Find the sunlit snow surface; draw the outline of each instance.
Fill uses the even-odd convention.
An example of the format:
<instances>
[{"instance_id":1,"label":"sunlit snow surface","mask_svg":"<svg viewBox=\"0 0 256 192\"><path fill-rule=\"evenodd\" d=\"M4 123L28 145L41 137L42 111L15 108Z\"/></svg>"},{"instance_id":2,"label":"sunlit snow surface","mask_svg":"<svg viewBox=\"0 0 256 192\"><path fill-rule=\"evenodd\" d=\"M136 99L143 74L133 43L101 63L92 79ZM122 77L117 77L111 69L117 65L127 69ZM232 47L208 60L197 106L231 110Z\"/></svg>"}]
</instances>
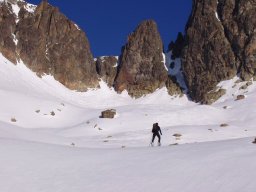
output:
<instances>
[{"instance_id":1,"label":"sunlit snow surface","mask_svg":"<svg viewBox=\"0 0 256 192\"><path fill-rule=\"evenodd\" d=\"M120 191L124 192L155 191L177 191L192 192L196 191L219 192L254 192L256 185L254 181L256 164L256 145L251 143L256 133L256 121L255 117L256 109L256 87L255 82L246 89L240 89L246 82L237 82L237 78L222 82L218 86L223 89L227 89L227 93L214 104L209 106L196 104L188 100L186 96L181 97L169 96L165 88L158 90L152 94L136 100L129 97L127 93L118 94L103 82L100 83L101 88L83 93L69 90L55 80L52 76L46 75L41 78L31 71L21 62L16 65L9 62L1 54L0 59L0 170L0 191L16 192L41 191L45 192ZM149 147L151 136L151 127L154 122L158 122L163 131L162 147ZM101 111L112 108L117 110L117 116L113 119L100 119ZM236 101L236 95L245 95L245 99ZM179 133L182 137L173 137L174 133ZM220 127L221 123L229 126Z\"/></svg>"}]
</instances>

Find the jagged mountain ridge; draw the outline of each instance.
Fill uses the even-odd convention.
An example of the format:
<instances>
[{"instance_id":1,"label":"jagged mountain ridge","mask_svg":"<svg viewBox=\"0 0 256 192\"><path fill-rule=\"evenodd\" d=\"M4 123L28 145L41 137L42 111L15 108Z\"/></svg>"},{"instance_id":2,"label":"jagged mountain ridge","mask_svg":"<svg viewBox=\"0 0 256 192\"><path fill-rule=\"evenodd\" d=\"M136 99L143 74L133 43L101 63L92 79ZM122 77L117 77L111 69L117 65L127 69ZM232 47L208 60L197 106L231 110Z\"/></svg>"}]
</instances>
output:
<instances>
[{"instance_id":1,"label":"jagged mountain ridge","mask_svg":"<svg viewBox=\"0 0 256 192\"><path fill-rule=\"evenodd\" d=\"M114 87L117 92L127 90L130 95L137 98L153 92L157 89L166 86L170 95L181 94L184 86L180 85L172 72L175 67L170 65L165 61L179 59L182 71L178 74L183 74L186 84L188 94L194 101L211 104L224 94L225 90L215 87L221 81L232 78L239 73L242 79L248 80L255 75L255 19L255 6L254 1L244 0L245 1L213 0L208 3L203 0L194 0L192 12L187 24L185 35L179 34L176 42L170 44L169 49L171 58L165 58L162 41L155 22L151 20L142 22L129 36L126 45L122 48L122 55L118 58L112 56L100 57L94 60L86 34L74 23L67 18L56 8L43 1L37 6L30 5L22 0L2 0L0 8L0 52L12 62L22 61L32 70L40 76L44 74L50 74L57 80L70 89L84 91L88 88L98 87L100 78L107 82L109 87Z\"/></svg>"},{"instance_id":2,"label":"jagged mountain ridge","mask_svg":"<svg viewBox=\"0 0 256 192\"><path fill-rule=\"evenodd\" d=\"M126 59L120 60L120 62L116 61L115 57L105 57L105 59L98 58L94 62L90 47L89 42L84 32L80 29L71 21L67 18L55 7L49 5L47 1L42 1L33 11L29 11L23 7L28 5L23 1L8 0L2 2L1 6L5 11L1 18L8 16L9 20L3 19L1 26L6 31L7 37L2 37L3 47L1 52L14 63L18 60L22 60L28 67L40 76L44 74L49 74L54 76L54 78L70 89L84 91L88 88L98 87L100 78L107 82L110 87L114 86L118 92L121 87L117 88L120 83L120 79L126 78L125 81L129 81L123 73L126 60L132 60L132 55L125 56ZM165 66L161 40L155 21L145 21L150 25L144 25L144 21L137 27L146 33L144 35L138 32L136 37L132 40L128 38L127 45L131 44L134 41L140 44L142 53L148 52L152 53L157 52L157 57L153 56L151 59L149 54L141 57L140 61L131 63L132 67L134 68L133 75L134 76L133 85L138 84L134 88L130 89L131 85L126 87L129 94L137 97L153 92L157 89L163 87L167 82L168 86L177 86L169 80L167 73L164 68ZM156 69L151 71L147 78L148 84L145 86L143 81L145 78L138 82L138 78L147 74L149 68ZM156 62L163 72L158 74L158 67L154 66ZM147 61L143 68L139 66L141 62ZM159 48L154 48L154 41L156 41ZM13 10L14 4L18 10ZM6 26L11 22L11 28ZM116 63L119 63L122 68L118 67ZM149 38L144 42L142 38ZM139 54L140 50L134 50ZM154 59L153 64L150 60Z\"/></svg>"}]
</instances>

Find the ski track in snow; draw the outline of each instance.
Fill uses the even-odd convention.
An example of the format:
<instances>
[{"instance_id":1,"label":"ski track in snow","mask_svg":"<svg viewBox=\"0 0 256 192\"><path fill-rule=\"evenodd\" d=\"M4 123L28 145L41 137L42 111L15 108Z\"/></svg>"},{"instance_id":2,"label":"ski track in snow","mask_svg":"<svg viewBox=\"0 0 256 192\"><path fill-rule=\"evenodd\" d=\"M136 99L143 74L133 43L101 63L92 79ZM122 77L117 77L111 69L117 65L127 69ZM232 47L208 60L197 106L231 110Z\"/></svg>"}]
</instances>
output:
<instances>
[{"instance_id":1,"label":"ski track in snow","mask_svg":"<svg viewBox=\"0 0 256 192\"><path fill-rule=\"evenodd\" d=\"M100 83L102 89L92 89L84 93L69 90L55 80L52 76L46 75L41 78L31 71L21 62L14 66L0 54L0 151L1 155L0 162L0 191L20 192L37 191L49 192L116 191L169 191L177 191L192 192L196 191L219 192L233 192L238 191L253 192L256 186L254 181L255 175L256 146L250 143L256 134L255 124L256 104L256 85L254 81L248 88L241 89L247 82L239 82L237 77L219 84L219 88L227 89L227 93L212 105L199 105L188 100L186 96L181 97L169 96L165 88L158 90L154 93L135 100L129 97L127 93L118 94L103 82ZM148 147L151 139L151 129L154 122L159 123L163 133L162 140L162 147ZM103 119L99 118L101 111L113 108L117 110L117 116L113 119ZM245 95L245 99L236 101L236 95ZM173 137L174 133L179 133L182 137ZM221 123L229 126L220 127Z\"/></svg>"}]
</instances>

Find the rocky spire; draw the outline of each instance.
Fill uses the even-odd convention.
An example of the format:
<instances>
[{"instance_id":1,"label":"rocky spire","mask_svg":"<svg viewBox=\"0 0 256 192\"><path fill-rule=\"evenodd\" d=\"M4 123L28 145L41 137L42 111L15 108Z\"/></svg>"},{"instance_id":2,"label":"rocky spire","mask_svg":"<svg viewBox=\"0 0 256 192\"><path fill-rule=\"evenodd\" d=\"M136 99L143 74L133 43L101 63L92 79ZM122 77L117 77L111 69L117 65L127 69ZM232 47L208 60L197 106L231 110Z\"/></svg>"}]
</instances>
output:
<instances>
[{"instance_id":1,"label":"rocky spire","mask_svg":"<svg viewBox=\"0 0 256 192\"><path fill-rule=\"evenodd\" d=\"M215 90L216 86L220 81L232 78L236 75L238 66L237 60L230 43L227 37L218 13L217 8L218 1L216 0L209 1L203 0L193 0L193 9L186 28L185 43L185 47L182 54L182 62L183 70L191 98L197 102L208 103L212 103L224 93L223 90Z\"/></svg>"},{"instance_id":2,"label":"rocky spire","mask_svg":"<svg viewBox=\"0 0 256 192\"><path fill-rule=\"evenodd\" d=\"M136 29L134 32L129 35L127 43L123 48L122 53L120 60L120 65L117 77L115 83L115 88L118 92L122 92L123 90L127 90L130 95L134 97L139 97L145 94L152 93L158 88L164 87L168 77L167 71L165 67L163 53L163 44L155 22L151 20L147 20L142 22Z\"/></svg>"}]
</instances>

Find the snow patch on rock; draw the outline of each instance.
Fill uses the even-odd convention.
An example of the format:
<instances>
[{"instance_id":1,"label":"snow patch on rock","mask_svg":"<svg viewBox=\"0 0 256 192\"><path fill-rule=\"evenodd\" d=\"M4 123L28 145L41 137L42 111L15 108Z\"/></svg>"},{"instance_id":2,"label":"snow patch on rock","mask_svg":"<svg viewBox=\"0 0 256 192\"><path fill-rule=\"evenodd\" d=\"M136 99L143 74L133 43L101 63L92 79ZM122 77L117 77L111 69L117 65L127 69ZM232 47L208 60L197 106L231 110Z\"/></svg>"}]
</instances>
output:
<instances>
[{"instance_id":1,"label":"snow patch on rock","mask_svg":"<svg viewBox=\"0 0 256 192\"><path fill-rule=\"evenodd\" d=\"M219 18L218 10L216 10L215 13L215 17L216 17L219 22L220 20L220 16ZM217 0L217 7L218 9L219 0Z\"/></svg>"},{"instance_id":2,"label":"snow patch on rock","mask_svg":"<svg viewBox=\"0 0 256 192\"><path fill-rule=\"evenodd\" d=\"M16 18L16 23L20 22L19 21L19 17L18 17L20 9L21 8L17 5L19 4L11 4L13 13L15 14Z\"/></svg>"},{"instance_id":3,"label":"snow patch on rock","mask_svg":"<svg viewBox=\"0 0 256 192\"><path fill-rule=\"evenodd\" d=\"M78 25L74 23L75 27L79 30L81 30L79 26Z\"/></svg>"},{"instance_id":4,"label":"snow patch on rock","mask_svg":"<svg viewBox=\"0 0 256 192\"><path fill-rule=\"evenodd\" d=\"M33 13L36 11L34 10L38 7L36 5L27 3L25 6L25 8L28 12Z\"/></svg>"},{"instance_id":5,"label":"snow patch on rock","mask_svg":"<svg viewBox=\"0 0 256 192\"><path fill-rule=\"evenodd\" d=\"M166 70L167 72L168 70L168 69L166 65L166 56L163 52L162 54L163 60L162 61L164 66Z\"/></svg>"},{"instance_id":6,"label":"snow patch on rock","mask_svg":"<svg viewBox=\"0 0 256 192\"><path fill-rule=\"evenodd\" d=\"M113 66L114 68L118 67L119 63L119 58L120 57L116 56L115 57L117 60L116 64Z\"/></svg>"},{"instance_id":7,"label":"snow patch on rock","mask_svg":"<svg viewBox=\"0 0 256 192\"><path fill-rule=\"evenodd\" d=\"M13 37L13 41L17 47L18 44L18 39L17 39L15 34L12 34Z\"/></svg>"},{"instance_id":8,"label":"snow patch on rock","mask_svg":"<svg viewBox=\"0 0 256 192\"><path fill-rule=\"evenodd\" d=\"M166 67L168 67L168 71L169 75L174 76L175 76L177 81L181 88L187 92L187 88L182 71L181 66L181 59L179 58L175 58L173 61L172 57L172 53L171 51L165 54L166 56Z\"/></svg>"},{"instance_id":9,"label":"snow patch on rock","mask_svg":"<svg viewBox=\"0 0 256 192\"><path fill-rule=\"evenodd\" d=\"M0 2L6 2L10 3L12 8L12 12L15 14L16 18L16 23L20 22L19 21L19 14L21 7L19 6L22 6L17 3L22 3L25 9L26 10L31 13L35 13L34 12L37 6L26 2L27 1L22 0L10 1L6 0L8 1L4 0L0 0Z\"/></svg>"}]
</instances>

